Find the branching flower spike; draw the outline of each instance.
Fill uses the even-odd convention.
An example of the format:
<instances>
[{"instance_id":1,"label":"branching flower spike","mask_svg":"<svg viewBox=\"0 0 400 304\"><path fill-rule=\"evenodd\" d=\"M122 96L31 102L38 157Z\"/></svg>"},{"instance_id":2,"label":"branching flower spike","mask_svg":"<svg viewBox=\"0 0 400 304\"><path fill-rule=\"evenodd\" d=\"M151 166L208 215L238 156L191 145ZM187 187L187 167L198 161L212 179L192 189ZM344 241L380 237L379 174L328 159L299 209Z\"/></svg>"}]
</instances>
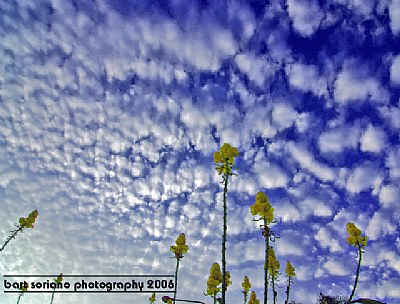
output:
<instances>
[{"instance_id":1,"label":"branching flower spike","mask_svg":"<svg viewBox=\"0 0 400 304\"><path fill-rule=\"evenodd\" d=\"M256 201L250 208L250 212L254 217L259 216L259 218L254 218L253 221L263 221L263 225L261 225L262 233L265 239L265 252L264 275L264 304L268 304L268 287L269 277L268 273L269 269L269 250L270 246L269 243L270 241L274 242L277 237L270 229L268 225L271 223L275 222L274 215L274 209L271 205L267 196L264 192L258 192L256 196Z\"/></svg>"},{"instance_id":2,"label":"branching flower spike","mask_svg":"<svg viewBox=\"0 0 400 304\"><path fill-rule=\"evenodd\" d=\"M246 304L248 295L250 290L252 286L248 277L246 276L245 275L244 280L242 284L244 297L244 304Z\"/></svg>"},{"instance_id":3,"label":"branching flower spike","mask_svg":"<svg viewBox=\"0 0 400 304\"><path fill-rule=\"evenodd\" d=\"M273 291L273 294L274 304L276 304L277 297L276 286L275 282L278 280L279 271L280 267L280 263L276 258L276 256L273 247L270 247L269 254L268 265L270 273L271 283Z\"/></svg>"},{"instance_id":4,"label":"branching flower spike","mask_svg":"<svg viewBox=\"0 0 400 304\"><path fill-rule=\"evenodd\" d=\"M54 281L57 285L63 281L63 274L61 273L57 276L58 277L54 279ZM50 304L53 304L54 297L55 291L56 286L55 288L54 286L53 290Z\"/></svg>"},{"instance_id":5,"label":"branching flower spike","mask_svg":"<svg viewBox=\"0 0 400 304\"><path fill-rule=\"evenodd\" d=\"M237 175L233 171L234 168L237 169L234 165L234 160L239 154L238 149L229 145L228 143L224 143L220 150L214 153L214 160L215 168L219 175L222 175L224 187L223 202L223 225L222 248L222 295L221 304L226 304L226 290L227 284L226 279L226 246L227 224L227 206L226 201L227 197L228 185L229 176Z\"/></svg>"},{"instance_id":6,"label":"branching flower spike","mask_svg":"<svg viewBox=\"0 0 400 304\"><path fill-rule=\"evenodd\" d=\"M17 229L11 231L10 230L11 234L7 239L4 244L0 249L0 252L4 250L8 243L13 239L14 239L19 232L23 232L24 229L28 229L29 228L33 230L35 221L38 215L38 212L39 211L35 210L31 212L27 218L21 217L19 220L19 225L15 225Z\"/></svg>"},{"instance_id":7,"label":"branching flower spike","mask_svg":"<svg viewBox=\"0 0 400 304\"><path fill-rule=\"evenodd\" d=\"M221 266L217 263L213 263L210 269L210 275L207 282L207 292L205 295L211 296L213 300L213 303L216 304L218 300L217 296L220 292L222 288L221 284L222 282L222 275L220 267ZM225 280L227 284L227 286L231 285L232 283L230 279L230 274L228 270L226 273Z\"/></svg>"},{"instance_id":8,"label":"branching flower spike","mask_svg":"<svg viewBox=\"0 0 400 304\"><path fill-rule=\"evenodd\" d=\"M152 295L149 299L149 303L152 304L156 301L156 296L154 291Z\"/></svg>"},{"instance_id":9,"label":"branching flower spike","mask_svg":"<svg viewBox=\"0 0 400 304\"><path fill-rule=\"evenodd\" d=\"M19 304L21 299L21 298L28 289L28 284L26 281L23 286L19 289L21 291L19 295L17 300L17 304Z\"/></svg>"},{"instance_id":10,"label":"branching flower spike","mask_svg":"<svg viewBox=\"0 0 400 304\"><path fill-rule=\"evenodd\" d=\"M287 286L286 295L287 295L286 299L285 304L288 304L289 302L289 298L290 290L293 278L296 276L295 272L295 268L293 267L289 261L287 261L286 266L285 272L286 274L287 279L288 277Z\"/></svg>"},{"instance_id":11,"label":"branching flower spike","mask_svg":"<svg viewBox=\"0 0 400 304\"><path fill-rule=\"evenodd\" d=\"M181 259L183 258L184 254L188 252L189 248L186 244L186 238L184 233L181 233L178 237L175 242L177 246L170 246L170 251L174 253L177 261L175 273L174 295L173 302L175 304L176 299L177 287L177 281L179 265Z\"/></svg>"},{"instance_id":12,"label":"branching flower spike","mask_svg":"<svg viewBox=\"0 0 400 304\"><path fill-rule=\"evenodd\" d=\"M257 298L256 293L253 291L252 290L250 297L249 303L247 304L260 304L260 302Z\"/></svg>"},{"instance_id":13,"label":"branching flower spike","mask_svg":"<svg viewBox=\"0 0 400 304\"><path fill-rule=\"evenodd\" d=\"M364 249L367 244L368 238L367 236L361 236L361 230L357 228L355 224L350 222L349 221L346 225L348 236L346 240L348 244L352 246L357 248L358 252L358 263L355 280L354 286L348 302L351 302L354 296L358 281L360 271L362 256L363 252L364 254Z\"/></svg>"}]
</instances>

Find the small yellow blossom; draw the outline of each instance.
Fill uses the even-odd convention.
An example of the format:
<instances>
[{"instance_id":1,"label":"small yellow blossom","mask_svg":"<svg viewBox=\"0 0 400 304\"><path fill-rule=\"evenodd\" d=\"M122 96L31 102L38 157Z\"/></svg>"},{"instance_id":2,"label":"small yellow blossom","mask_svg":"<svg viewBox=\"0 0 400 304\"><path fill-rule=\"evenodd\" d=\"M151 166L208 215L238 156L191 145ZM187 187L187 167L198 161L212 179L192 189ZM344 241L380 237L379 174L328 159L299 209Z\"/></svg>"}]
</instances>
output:
<instances>
[{"instance_id":1,"label":"small yellow blossom","mask_svg":"<svg viewBox=\"0 0 400 304\"><path fill-rule=\"evenodd\" d=\"M156 296L154 291L152 295L149 299L149 302L152 303L154 303L156 300Z\"/></svg>"},{"instance_id":2,"label":"small yellow blossom","mask_svg":"<svg viewBox=\"0 0 400 304\"><path fill-rule=\"evenodd\" d=\"M247 275L246 277L245 275L244 280L242 284L243 289L246 294L249 292L252 286Z\"/></svg>"},{"instance_id":3,"label":"small yellow blossom","mask_svg":"<svg viewBox=\"0 0 400 304\"><path fill-rule=\"evenodd\" d=\"M295 272L295 268L293 267L289 261L287 261L286 266L285 272L288 277L292 277L296 276Z\"/></svg>"},{"instance_id":4,"label":"small yellow blossom","mask_svg":"<svg viewBox=\"0 0 400 304\"><path fill-rule=\"evenodd\" d=\"M216 164L216 168L217 172L221 175L223 173L228 175L232 175L232 167L234 163L234 159L239 155L238 149L235 147L233 147L226 143L225 142L220 149L221 150L214 153L214 163Z\"/></svg>"},{"instance_id":5,"label":"small yellow blossom","mask_svg":"<svg viewBox=\"0 0 400 304\"><path fill-rule=\"evenodd\" d=\"M267 196L264 192L258 192L256 196L256 201L250 208L251 214L254 216L258 215L265 219L266 223L268 224L272 222L274 218L274 209L271 205Z\"/></svg>"},{"instance_id":6,"label":"small yellow blossom","mask_svg":"<svg viewBox=\"0 0 400 304\"><path fill-rule=\"evenodd\" d=\"M176 241L175 240L176 246L170 246L170 251L174 253L176 258L179 259L183 258L183 254L187 253L189 249L190 248L186 245L186 241L185 234L183 233L181 233L178 237Z\"/></svg>"},{"instance_id":7,"label":"small yellow blossom","mask_svg":"<svg viewBox=\"0 0 400 304\"><path fill-rule=\"evenodd\" d=\"M63 281L63 275L64 274L60 273L55 280L55 281L57 284Z\"/></svg>"},{"instance_id":8,"label":"small yellow blossom","mask_svg":"<svg viewBox=\"0 0 400 304\"><path fill-rule=\"evenodd\" d=\"M276 256L273 248L271 246L269 250L268 265L271 275L272 276L276 278L279 272L280 267L280 263L276 258Z\"/></svg>"},{"instance_id":9,"label":"small yellow blossom","mask_svg":"<svg viewBox=\"0 0 400 304\"><path fill-rule=\"evenodd\" d=\"M260 302L257 298L256 293L253 291L252 290L250 297L249 303L247 304L260 304Z\"/></svg>"},{"instance_id":10,"label":"small yellow blossom","mask_svg":"<svg viewBox=\"0 0 400 304\"><path fill-rule=\"evenodd\" d=\"M36 210L35 210L31 212L27 218L22 217L19 219L19 223L22 229L23 228L34 228L34 225L33 225L38 215L38 211Z\"/></svg>"},{"instance_id":11,"label":"small yellow blossom","mask_svg":"<svg viewBox=\"0 0 400 304\"><path fill-rule=\"evenodd\" d=\"M218 263L213 263L210 269L210 275L207 282L207 295L214 296L215 296L221 291L222 277L220 266ZM232 284L231 280L230 279L230 272L226 271L225 279L226 283L226 287Z\"/></svg>"},{"instance_id":12,"label":"small yellow blossom","mask_svg":"<svg viewBox=\"0 0 400 304\"><path fill-rule=\"evenodd\" d=\"M349 236L348 236L346 240L349 245L362 248L366 246L367 245L368 237L364 235L365 236L361 236L361 230L357 228L355 224L350 222L349 221L346 225L347 231Z\"/></svg>"}]
</instances>

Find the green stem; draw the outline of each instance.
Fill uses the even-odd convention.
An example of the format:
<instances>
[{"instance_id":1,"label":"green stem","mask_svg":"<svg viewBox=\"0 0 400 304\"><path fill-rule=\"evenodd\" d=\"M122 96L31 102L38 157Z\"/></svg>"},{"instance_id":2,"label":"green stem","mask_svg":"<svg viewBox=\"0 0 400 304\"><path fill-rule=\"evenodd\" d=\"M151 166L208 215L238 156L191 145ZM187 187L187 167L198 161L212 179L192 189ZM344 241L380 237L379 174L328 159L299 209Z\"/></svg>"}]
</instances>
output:
<instances>
[{"instance_id":1,"label":"green stem","mask_svg":"<svg viewBox=\"0 0 400 304\"><path fill-rule=\"evenodd\" d=\"M348 302L351 302L353 297L354 296L358 281L360 270L361 263L362 257L362 250L360 245L358 249L359 259L357 269L355 281L352 292L351 294Z\"/></svg>"},{"instance_id":2,"label":"green stem","mask_svg":"<svg viewBox=\"0 0 400 304\"><path fill-rule=\"evenodd\" d=\"M52 294L51 300L50 304L52 304L54 299L55 289L54 287Z\"/></svg>"},{"instance_id":3,"label":"green stem","mask_svg":"<svg viewBox=\"0 0 400 304\"><path fill-rule=\"evenodd\" d=\"M277 294L275 288L275 279L273 275L272 277L272 284L273 296L274 304L276 304L276 298Z\"/></svg>"},{"instance_id":4,"label":"green stem","mask_svg":"<svg viewBox=\"0 0 400 304\"><path fill-rule=\"evenodd\" d=\"M175 304L177 291L177 281L178 271L180 259L178 258L177 257L177 262L176 266L175 275L174 294L173 303Z\"/></svg>"},{"instance_id":5,"label":"green stem","mask_svg":"<svg viewBox=\"0 0 400 304\"><path fill-rule=\"evenodd\" d=\"M289 276L287 288L286 292L287 296L286 299L285 304L288 304L289 300L289 296L291 284L291 277Z\"/></svg>"},{"instance_id":6,"label":"green stem","mask_svg":"<svg viewBox=\"0 0 400 304\"><path fill-rule=\"evenodd\" d=\"M246 304L247 300L248 293L246 292L244 292L244 304Z\"/></svg>"},{"instance_id":7,"label":"green stem","mask_svg":"<svg viewBox=\"0 0 400 304\"><path fill-rule=\"evenodd\" d=\"M0 252L4 250L6 246L12 239L16 237L17 233L23 230L23 227L21 226L19 226L17 230L11 231L12 233L8 238L0 250Z\"/></svg>"},{"instance_id":8,"label":"green stem","mask_svg":"<svg viewBox=\"0 0 400 304\"><path fill-rule=\"evenodd\" d=\"M268 302L268 284L269 280L268 275L268 269L269 263L268 259L269 255L269 228L267 227L265 217L264 219L264 228L266 232L264 236L265 238L265 245L266 243L265 254L264 273L264 304L267 304Z\"/></svg>"},{"instance_id":9,"label":"green stem","mask_svg":"<svg viewBox=\"0 0 400 304\"><path fill-rule=\"evenodd\" d=\"M17 302L17 304L21 303L20 302L20 300L23 294L23 293L22 291L19 295Z\"/></svg>"},{"instance_id":10,"label":"green stem","mask_svg":"<svg viewBox=\"0 0 400 304\"><path fill-rule=\"evenodd\" d=\"M224 175L224 184L223 205L223 231L222 252L222 304L226 304L226 254L225 256L226 249L226 245L227 223L227 205L226 203L228 187L229 168L229 164L226 160L225 165L226 171Z\"/></svg>"}]
</instances>

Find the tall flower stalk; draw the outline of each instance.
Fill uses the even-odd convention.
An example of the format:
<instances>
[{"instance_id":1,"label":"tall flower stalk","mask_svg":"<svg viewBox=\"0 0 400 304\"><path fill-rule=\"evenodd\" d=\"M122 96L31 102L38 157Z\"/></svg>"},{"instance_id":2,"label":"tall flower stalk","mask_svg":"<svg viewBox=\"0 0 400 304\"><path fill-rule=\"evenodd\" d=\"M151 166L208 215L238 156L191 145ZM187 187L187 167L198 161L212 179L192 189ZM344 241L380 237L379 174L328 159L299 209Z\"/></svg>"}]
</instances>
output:
<instances>
[{"instance_id":1,"label":"tall flower stalk","mask_svg":"<svg viewBox=\"0 0 400 304\"><path fill-rule=\"evenodd\" d=\"M215 168L220 175L222 175L224 187L223 200L223 225L222 248L222 304L226 304L226 291L227 283L225 278L226 272L226 246L227 224L227 206L226 202L228 189L229 176L237 175L233 173L234 164L234 160L239 154L237 148L233 147L226 143L219 149L221 150L214 153L214 161L216 168Z\"/></svg>"},{"instance_id":2,"label":"tall flower stalk","mask_svg":"<svg viewBox=\"0 0 400 304\"><path fill-rule=\"evenodd\" d=\"M156 295L155 292L153 292L151 297L149 299L149 303L151 304L155 303L156 299Z\"/></svg>"},{"instance_id":3,"label":"tall flower stalk","mask_svg":"<svg viewBox=\"0 0 400 304\"><path fill-rule=\"evenodd\" d=\"M346 225L348 236L346 240L348 244L357 248L358 258L358 263L355 280L353 288L348 302L351 302L354 296L358 281L360 270L362 258L362 254L364 253L364 249L367 244L368 238L367 236L361 236L361 230L356 227L354 223L348 222Z\"/></svg>"},{"instance_id":4,"label":"tall flower stalk","mask_svg":"<svg viewBox=\"0 0 400 304\"><path fill-rule=\"evenodd\" d=\"M181 233L178 237L175 242L177 246L170 246L170 251L174 253L177 262L176 264L175 277L174 275L175 280L174 289L174 294L173 303L175 304L177 291L177 283L178 273L180 261L183 257L184 254L188 252L189 248L186 244L186 238L184 233Z\"/></svg>"},{"instance_id":5,"label":"tall flower stalk","mask_svg":"<svg viewBox=\"0 0 400 304\"><path fill-rule=\"evenodd\" d=\"M57 277L55 280L54 278L54 280L57 285L62 282L63 278L63 276L61 272ZM54 304L53 303L55 292L56 287L54 287L53 290L50 304Z\"/></svg>"},{"instance_id":6,"label":"tall flower stalk","mask_svg":"<svg viewBox=\"0 0 400 304\"><path fill-rule=\"evenodd\" d=\"M210 275L207 282L207 293L204 295L212 297L213 301L213 304L216 304L218 300L217 297L220 292L221 292L222 286L221 287L222 279L222 275L220 267L221 266L217 263L213 263L210 269ZM225 281L227 286L231 285L232 283L230 279L230 274L228 270L226 273Z\"/></svg>"},{"instance_id":7,"label":"tall flower stalk","mask_svg":"<svg viewBox=\"0 0 400 304\"><path fill-rule=\"evenodd\" d=\"M256 293L253 291L252 290L250 297L249 303L247 304L260 304L260 302L257 298Z\"/></svg>"},{"instance_id":8,"label":"tall flower stalk","mask_svg":"<svg viewBox=\"0 0 400 304\"><path fill-rule=\"evenodd\" d=\"M273 292L273 298L274 304L276 304L277 297L276 286L275 282L278 280L279 271L280 267L280 263L276 258L276 256L273 247L271 247L269 251L269 268L271 280L271 284Z\"/></svg>"},{"instance_id":9,"label":"tall flower stalk","mask_svg":"<svg viewBox=\"0 0 400 304\"><path fill-rule=\"evenodd\" d=\"M20 292L17 300L17 304L19 304L21 299L21 298L27 290L28 288L28 283L26 282L24 282L24 284L20 289L21 292Z\"/></svg>"},{"instance_id":10,"label":"tall flower stalk","mask_svg":"<svg viewBox=\"0 0 400 304\"><path fill-rule=\"evenodd\" d=\"M274 209L271 205L267 196L264 192L258 192L256 196L256 201L250 208L251 214L254 216L259 216L259 218L254 218L253 221L263 221L263 225L261 225L262 233L265 239L265 252L264 275L264 304L268 304L268 286L269 278L268 273L269 267L268 263L269 251L270 245L269 244L270 240L274 241L276 237L270 229L268 225L274 221Z\"/></svg>"},{"instance_id":11,"label":"tall flower stalk","mask_svg":"<svg viewBox=\"0 0 400 304\"><path fill-rule=\"evenodd\" d=\"M245 275L244 280L242 284L244 297L244 304L246 304L248 295L250 290L252 286L250 282L248 277L246 276Z\"/></svg>"},{"instance_id":12,"label":"tall flower stalk","mask_svg":"<svg viewBox=\"0 0 400 304\"><path fill-rule=\"evenodd\" d=\"M289 300L290 290L293 278L296 276L295 272L295 268L293 267L289 261L287 261L286 266L285 272L288 279L287 283L286 298L285 304L288 304L289 302Z\"/></svg>"},{"instance_id":13,"label":"tall flower stalk","mask_svg":"<svg viewBox=\"0 0 400 304\"><path fill-rule=\"evenodd\" d=\"M38 212L39 211L35 210L31 212L27 218L21 217L19 220L19 225L15 225L17 229L11 231L10 230L11 234L0 249L0 252L3 251L10 241L15 238L18 233L24 231L24 229L28 229L29 228L33 229L35 221L38 215Z\"/></svg>"}]
</instances>

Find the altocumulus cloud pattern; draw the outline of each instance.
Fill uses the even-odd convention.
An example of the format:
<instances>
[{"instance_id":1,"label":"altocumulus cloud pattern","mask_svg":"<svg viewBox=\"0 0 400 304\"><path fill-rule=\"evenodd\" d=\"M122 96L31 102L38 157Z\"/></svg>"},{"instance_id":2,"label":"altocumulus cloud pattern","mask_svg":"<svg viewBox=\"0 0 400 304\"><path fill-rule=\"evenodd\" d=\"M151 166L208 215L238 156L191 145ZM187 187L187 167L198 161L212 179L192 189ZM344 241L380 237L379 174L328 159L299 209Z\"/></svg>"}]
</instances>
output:
<instances>
[{"instance_id":1,"label":"altocumulus cloud pattern","mask_svg":"<svg viewBox=\"0 0 400 304\"><path fill-rule=\"evenodd\" d=\"M281 238L275 245L276 256L283 266L289 259L296 269L297 277L292 286L291 299L304 303L314 303L320 291L333 295L350 293L356 268L355 252L346 243L346 222L354 222L371 238L363 259L359 288L360 295L394 303L400 301L400 283L399 192L400 170L399 130L400 126L400 2L395 0L331 0L210 1L42 0L0 0L0 240L5 239L18 218L37 208L39 213L35 229L19 236L1 253L0 273L135 274L173 274L175 265L169 247L181 232L185 233L190 250L181 262L179 292L182 298L203 300L210 266L220 260L222 227L222 189L213 166L213 154L225 141L238 148L238 176L232 179L228 200L228 229L227 266L234 284L228 289L227 300L233 303L240 297L243 278L247 274L259 296L263 288L263 238L249 211L258 191L266 191L279 221L274 230ZM146 303L150 294L58 294L55 303ZM50 302L50 294L28 294L30 303ZM5 294L0 290L1 303L15 303L17 294ZM285 294L280 291L278 301L283 303Z\"/></svg>"}]
</instances>

